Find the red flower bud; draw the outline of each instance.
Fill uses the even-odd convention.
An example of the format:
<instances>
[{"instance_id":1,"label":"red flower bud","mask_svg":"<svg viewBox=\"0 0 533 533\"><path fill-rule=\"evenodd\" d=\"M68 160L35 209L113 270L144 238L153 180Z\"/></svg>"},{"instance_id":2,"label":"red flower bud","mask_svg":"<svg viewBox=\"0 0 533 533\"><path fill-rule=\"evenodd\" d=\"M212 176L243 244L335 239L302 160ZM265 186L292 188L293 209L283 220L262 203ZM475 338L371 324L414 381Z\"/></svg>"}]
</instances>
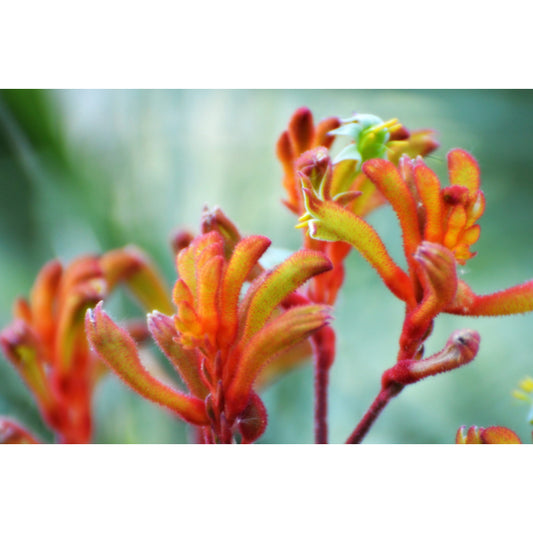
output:
<instances>
[{"instance_id":1,"label":"red flower bud","mask_svg":"<svg viewBox=\"0 0 533 533\"><path fill-rule=\"evenodd\" d=\"M456 444L521 444L519 437L511 430L505 427L499 426L493 426L486 428L474 426L470 427L467 431L466 426L461 426L457 432L456 437Z\"/></svg>"},{"instance_id":2,"label":"red flower bud","mask_svg":"<svg viewBox=\"0 0 533 533\"><path fill-rule=\"evenodd\" d=\"M405 359L401 360L393 367L384 373L382 379L383 389L393 382L405 385L413 383L430 376L449 371L464 365L473 360L479 350L480 336L476 331L465 329L454 332L450 337L444 349L430 357L423 359Z\"/></svg>"}]
</instances>

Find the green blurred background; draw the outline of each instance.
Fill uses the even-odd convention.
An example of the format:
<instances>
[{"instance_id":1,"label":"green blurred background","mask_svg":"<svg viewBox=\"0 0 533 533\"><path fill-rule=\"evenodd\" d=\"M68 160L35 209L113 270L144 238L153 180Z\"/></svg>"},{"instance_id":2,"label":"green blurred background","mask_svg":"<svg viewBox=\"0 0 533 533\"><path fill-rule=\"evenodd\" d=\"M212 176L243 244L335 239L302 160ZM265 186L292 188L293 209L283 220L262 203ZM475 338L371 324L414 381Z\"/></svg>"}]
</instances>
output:
<instances>
[{"instance_id":1,"label":"green blurred background","mask_svg":"<svg viewBox=\"0 0 533 533\"><path fill-rule=\"evenodd\" d=\"M219 205L245 234L266 234L280 250L296 250L302 241L293 216L282 205L281 170L274 153L275 142L297 106L309 106L317 119L333 115L346 117L357 111L376 114L384 119L396 117L410 129L431 128L436 130L442 147L427 161L442 178L446 177L445 153L456 146L470 151L480 163L487 202L480 241L473 248L480 253L461 273L477 293L490 292L533 278L533 153L530 130L533 117L533 92L502 90L154 90L86 91L0 91L0 329L11 321L11 304L18 295L27 295L39 268L53 256L68 261L82 252L100 252L134 242L152 254L171 286L174 280L173 258L168 244L171 231L182 226L196 231L202 207ZM427 354L440 350L454 328L476 328L483 338L479 355L472 364L451 373L432 378L408 388L388 406L367 437L366 443L452 443L459 425L505 425L516 431L526 443L531 441L526 405L510 396L518 381L533 370L533 315L481 319L441 316L427 345ZM349 255L346 284L335 311L339 348L330 383L330 433L333 444L344 441L377 393L382 371L393 364L403 313L402 305L388 293L373 270L356 254ZM188 436L185 426L166 412L136 396L110 374L100 382L93 402L96 415L95 443L186 443ZM269 412L269 425L260 443L312 443L312 370L309 365L292 372L262 394ZM0 357L0 414L15 417L49 442L53 438L41 421L33 399L4 357ZM390 208L382 208L369 216L398 262L402 263L398 225ZM116 298L114 317L133 312L123 297Z\"/></svg>"}]
</instances>

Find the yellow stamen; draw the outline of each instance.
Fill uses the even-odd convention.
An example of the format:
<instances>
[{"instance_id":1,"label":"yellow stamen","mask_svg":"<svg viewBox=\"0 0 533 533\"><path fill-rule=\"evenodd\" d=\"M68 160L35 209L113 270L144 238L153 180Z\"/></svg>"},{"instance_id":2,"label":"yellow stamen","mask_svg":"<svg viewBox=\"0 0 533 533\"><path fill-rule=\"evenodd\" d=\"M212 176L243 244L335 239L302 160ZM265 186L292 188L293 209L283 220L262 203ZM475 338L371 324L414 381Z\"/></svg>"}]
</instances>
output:
<instances>
[{"instance_id":1,"label":"yellow stamen","mask_svg":"<svg viewBox=\"0 0 533 533\"><path fill-rule=\"evenodd\" d=\"M405 140L398 140L396 141L389 141L387 144L387 146L391 147L404 146L409 144L409 142Z\"/></svg>"},{"instance_id":2,"label":"yellow stamen","mask_svg":"<svg viewBox=\"0 0 533 533\"><path fill-rule=\"evenodd\" d=\"M306 222L312 218L312 216L310 213L306 212L300 217L299 217L298 221L303 222L305 221Z\"/></svg>"},{"instance_id":3,"label":"yellow stamen","mask_svg":"<svg viewBox=\"0 0 533 533\"><path fill-rule=\"evenodd\" d=\"M519 386L522 390L528 393L529 393L533 392L533 378L532 378L528 376L529 377L527 377L520 381Z\"/></svg>"},{"instance_id":4,"label":"yellow stamen","mask_svg":"<svg viewBox=\"0 0 533 533\"><path fill-rule=\"evenodd\" d=\"M295 229L302 229L308 226L308 221L303 221L305 222L300 222L299 224L295 225Z\"/></svg>"},{"instance_id":5,"label":"yellow stamen","mask_svg":"<svg viewBox=\"0 0 533 533\"><path fill-rule=\"evenodd\" d=\"M398 122L398 123L389 128L389 132L392 133L399 130L403 128L402 124Z\"/></svg>"},{"instance_id":6,"label":"yellow stamen","mask_svg":"<svg viewBox=\"0 0 533 533\"><path fill-rule=\"evenodd\" d=\"M398 127L402 127L397 118L393 118L386 122L384 122L373 127L369 130L368 129L368 133L376 133L384 129L389 129L389 131L393 131L390 129L394 126Z\"/></svg>"}]
</instances>

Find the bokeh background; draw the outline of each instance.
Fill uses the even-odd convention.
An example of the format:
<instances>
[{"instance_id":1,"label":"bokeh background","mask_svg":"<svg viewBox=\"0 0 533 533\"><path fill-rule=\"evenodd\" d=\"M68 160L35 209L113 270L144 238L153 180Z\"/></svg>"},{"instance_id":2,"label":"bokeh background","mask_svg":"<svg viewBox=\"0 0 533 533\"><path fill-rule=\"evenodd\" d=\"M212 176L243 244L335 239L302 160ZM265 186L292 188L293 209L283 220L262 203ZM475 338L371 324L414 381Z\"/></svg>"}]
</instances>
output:
<instances>
[{"instance_id":1,"label":"bokeh background","mask_svg":"<svg viewBox=\"0 0 533 533\"><path fill-rule=\"evenodd\" d=\"M437 131L441 147L427 163L446 180L445 153L459 146L471 152L480 163L487 204L480 241L473 248L480 253L460 273L478 293L490 292L533 278L533 150L532 146L533 92L504 90L252 90L0 91L0 329L11 321L11 304L18 295L27 295L39 268L53 256L67 262L82 252L100 252L134 242L152 255L170 285L175 281L168 236L179 227L197 230L202 206L220 206L245 234L266 234L280 253L298 248L302 240L293 216L282 205L281 169L273 149L295 108L308 105L317 119L333 115L346 117L357 111L376 114L384 119L396 117L410 129L431 128ZM520 379L533 372L533 315L480 319L440 316L425 353L439 351L454 328L477 328L482 338L479 356L467 367L414 384L393 400L367 436L366 443L452 443L459 425L505 425L516 431L526 443L531 441L531 428L526 421L528 408L510 395ZM402 305L388 293L373 270L355 253L349 256L347 280L334 315L339 347L331 378L330 403L330 434L332 443L343 443L378 391L381 372L394 362L403 315ZM188 442L186 426L166 412L137 396L111 374L100 382L94 400L96 443L161 443ZM312 370L309 364L290 373L262 394L269 412L269 425L260 443L312 443ZM0 357L0 414L15 417L48 442L52 440L28 391L4 357ZM369 217L398 261L402 261L399 229L391 208L381 208ZM112 303L115 318L140 312L121 294Z\"/></svg>"}]
</instances>

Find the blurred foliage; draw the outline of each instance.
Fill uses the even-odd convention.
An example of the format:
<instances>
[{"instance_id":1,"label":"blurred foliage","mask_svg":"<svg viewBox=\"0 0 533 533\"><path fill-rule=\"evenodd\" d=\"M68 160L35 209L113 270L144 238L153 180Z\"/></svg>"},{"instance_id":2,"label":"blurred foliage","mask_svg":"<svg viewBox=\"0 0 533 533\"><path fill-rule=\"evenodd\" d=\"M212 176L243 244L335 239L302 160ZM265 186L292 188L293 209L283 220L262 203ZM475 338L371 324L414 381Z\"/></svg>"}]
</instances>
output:
<instances>
[{"instance_id":1,"label":"blurred foliage","mask_svg":"<svg viewBox=\"0 0 533 533\"><path fill-rule=\"evenodd\" d=\"M494 291L533 277L533 151L531 147L532 91L424 90L341 90L69 91L16 91L0 91L0 328L11 320L11 304L18 295L27 295L40 266L54 256L66 262L83 252L99 252L133 242L150 253L166 276L169 286L174 282L174 265L168 242L171 231L181 226L196 230L203 205L220 205L245 234L267 234L278 249L298 249L301 239L293 216L282 205L281 171L274 153L275 143L294 109L303 105L310 107L317 119L332 115L347 116L354 111L373 113L385 119L396 117L410 129L429 128L437 130L442 147L427 161L442 179L446 179L445 153L454 146L469 150L480 163L487 208L481 221L482 235L474 249L480 253L462 274L476 292ZM472 327L482 334L480 354L470 366L415 384L391 402L364 442L373 443L452 443L459 425L504 425L516 431L525 443L531 439L523 408L510 394L520 379L533 371L532 315L488 319L441 316L427 345L427 354L440 350L453 328ZM331 442L343 442L377 393L381 372L394 362L403 311L401 304L392 299L370 267L356 253L349 256L346 284L335 313L339 352L331 376L330 407ZM131 393L117 378L105 376L95 396L96 442L187 442L187 428L167 413ZM312 372L309 366L291 373L264 393L270 423L261 442L312 443ZM19 377L2 356L0 360L0 413L18 418L46 440L51 438ZM369 217L397 259L402 256L397 223L391 210L385 207ZM141 315L138 309L119 296L112 301L114 317Z\"/></svg>"}]
</instances>

